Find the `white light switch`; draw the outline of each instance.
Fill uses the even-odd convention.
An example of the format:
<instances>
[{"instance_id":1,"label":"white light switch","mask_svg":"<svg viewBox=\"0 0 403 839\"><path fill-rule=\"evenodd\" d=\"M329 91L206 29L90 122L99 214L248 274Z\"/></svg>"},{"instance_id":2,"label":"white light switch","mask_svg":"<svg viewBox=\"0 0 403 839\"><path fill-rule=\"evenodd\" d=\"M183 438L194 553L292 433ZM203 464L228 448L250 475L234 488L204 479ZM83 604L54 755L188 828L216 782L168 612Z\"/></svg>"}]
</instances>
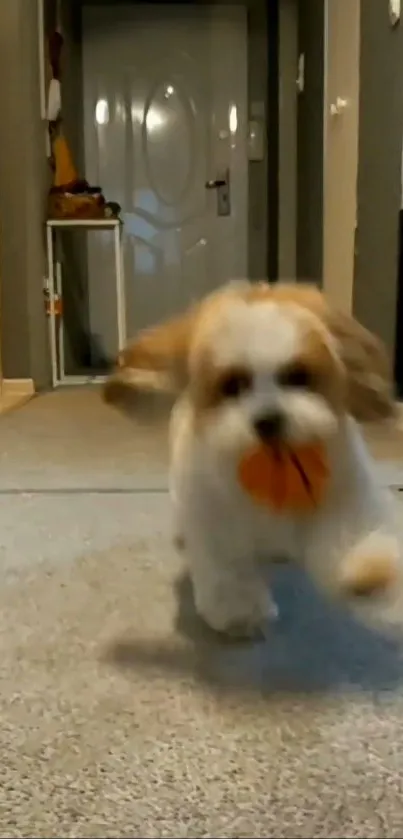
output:
<instances>
[{"instance_id":1,"label":"white light switch","mask_svg":"<svg viewBox=\"0 0 403 839\"><path fill-rule=\"evenodd\" d=\"M389 0L389 13L390 19L392 26L396 25L400 19L401 13L401 0Z\"/></svg>"}]
</instances>

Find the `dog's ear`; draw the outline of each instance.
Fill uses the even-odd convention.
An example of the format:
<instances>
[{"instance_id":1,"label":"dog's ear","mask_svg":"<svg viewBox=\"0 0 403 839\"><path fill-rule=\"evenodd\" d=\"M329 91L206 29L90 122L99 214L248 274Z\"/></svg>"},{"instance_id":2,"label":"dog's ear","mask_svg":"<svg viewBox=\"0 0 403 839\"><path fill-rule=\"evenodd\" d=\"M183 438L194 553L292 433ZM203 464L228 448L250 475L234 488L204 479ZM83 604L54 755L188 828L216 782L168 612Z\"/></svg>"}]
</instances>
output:
<instances>
[{"instance_id":1,"label":"dog's ear","mask_svg":"<svg viewBox=\"0 0 403 839\"><path fill-rule=\"evenodd\" d=\"M360 422L372 422L390 418L395 415L396 407L394 396L393 381L389 362L386 351L381 341L352 317L341 312L329 311L327 317L327 325L337 342L341 358L347 374L347 411Z\"/></svg>"},{"instance_id":2,"label":"dog's ear","mask_svg":"<svg viewBox=\"0 0 403 839\"><path fill-rule=\"evenodd\" d=\"M119 402L126 388L133 388L140 391L147 390L167 391L174 394L184 389L188 385L189 369L189 357L193 337L201 315L216 307L217 302L230 295L239 295L240 291L250 287L249 281L233 281L217 289L195 304L190 309L175 317L143 331L119 353L116 368L105 384L104 397L108 402Z\"/></svg>"},{"instance_id":3,"label":"dog's ear","mask_svg":"<svg viewBox=\"0 0 403 839\"><path fill-rule=\"evenodd\" d=\"M144 330L119 353L115 370L105 385L104 394L107 401L114 402L121 388L132 387L140 390L147 389L174 392L181 390L186 386L188 374L188 358L192 336L197 316L197 309L195 308L183 314L153 327Z\"/></svg>"},{"instance_id":4,"label":"dog's ear","mask_svg":"<svg viewBox=\"0 0 403 839\"><path fill-rule=\"evenodd\" d=\"M351 316L333 309L319 289L310 284L285 284L274 287L276 297L289 299L309 310L321 319L336 341L339 353L347 375L347 411L360 422L373 422L393 417L396 412L396 407L391 369L385 348L380 340Z\"/></svg>"}]
</instances>

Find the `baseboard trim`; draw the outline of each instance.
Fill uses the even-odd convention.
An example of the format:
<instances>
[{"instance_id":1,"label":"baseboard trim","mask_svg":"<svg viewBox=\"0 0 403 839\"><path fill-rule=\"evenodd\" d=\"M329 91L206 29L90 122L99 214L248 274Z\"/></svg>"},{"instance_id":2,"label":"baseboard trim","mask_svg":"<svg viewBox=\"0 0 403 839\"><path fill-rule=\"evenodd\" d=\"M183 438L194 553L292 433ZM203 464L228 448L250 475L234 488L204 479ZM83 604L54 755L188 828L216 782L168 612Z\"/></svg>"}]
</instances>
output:
<instances>
[{"instance_id":1,"label":"baseboard trim","mask_svg":"<svg viewBox=\"0 0 403 839\"><path fill-rule=\"evenodd\" d=\"M33 380L29 378L21 378L13 379L9 378L3 380L2 387L3 392L10 393L22 393L27 394L34 395L35 391L35 388Z\"/></svg>"},{"instance_id":2,"label":"baseboard trim","mask_svg":"<svg viewBox=\"0 0 403 839\"><path fill-rule=\"evenodd\" d=\"M35 387L32 379L4 379L2 383L0 394L0 415L22 406L28 402L35 394Z\"/></svg>"}]
</instances>

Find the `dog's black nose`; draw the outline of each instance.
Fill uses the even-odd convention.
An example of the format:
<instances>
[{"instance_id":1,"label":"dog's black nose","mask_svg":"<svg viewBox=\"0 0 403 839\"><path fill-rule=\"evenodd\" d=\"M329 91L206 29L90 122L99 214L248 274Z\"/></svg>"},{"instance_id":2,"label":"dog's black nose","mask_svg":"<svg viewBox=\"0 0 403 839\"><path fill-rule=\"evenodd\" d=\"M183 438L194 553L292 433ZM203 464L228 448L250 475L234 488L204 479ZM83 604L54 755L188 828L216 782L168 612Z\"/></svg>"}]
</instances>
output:
<instances>
[{"instance_id":1,"label":"dog's black nose","mask_svg":"<svg viewBox=\"0 0 403 839\"><path fill-rule=\"evenodd\" d=\"M278 439L282 436L284 429L284 420L283 415L279 412L275 411L258 417L254 422L254 428L259 438L264 442L271 442Z\"/></svg>"}]
</instances>

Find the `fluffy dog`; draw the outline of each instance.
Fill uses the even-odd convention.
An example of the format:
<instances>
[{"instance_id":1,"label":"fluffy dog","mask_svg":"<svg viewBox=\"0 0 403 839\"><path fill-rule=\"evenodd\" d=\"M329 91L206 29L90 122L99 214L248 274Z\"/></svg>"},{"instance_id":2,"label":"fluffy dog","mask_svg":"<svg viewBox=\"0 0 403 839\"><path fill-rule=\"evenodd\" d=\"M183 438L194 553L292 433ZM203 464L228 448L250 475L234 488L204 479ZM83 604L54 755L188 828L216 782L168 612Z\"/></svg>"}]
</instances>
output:
<instances>
[{"instance_id":1,"label":"fluffy dog","mask_svg":"<svg viewBox=\"0 0 403 839\"><path fill-rule=\"evenodd\" d=\"M333 310L317 288L299 284L233 283L216 292L178 318L145 331L121 353L115 378L136 386L153 376L158 387L175 387L180 392L171 417L171 488L175 511L177 531L188 558L197 611L214 630L232 635L251 637L260 634L277 609L262 577L261 559L283 557L301 562L314 579L333 593L353 598L387 596L400 574L400 548L389 507L389 500L378 484L376 471L361 435L359 421L379 421L394 415L394 401L386 354L377 339L352 318ZM330 466L330 479L324 502L311 514L302 516L272 513L256 505L242 490L236 477L240 457L257 441L299 444L316 439L325 444Z\"/></svg>"}]
</instances>

